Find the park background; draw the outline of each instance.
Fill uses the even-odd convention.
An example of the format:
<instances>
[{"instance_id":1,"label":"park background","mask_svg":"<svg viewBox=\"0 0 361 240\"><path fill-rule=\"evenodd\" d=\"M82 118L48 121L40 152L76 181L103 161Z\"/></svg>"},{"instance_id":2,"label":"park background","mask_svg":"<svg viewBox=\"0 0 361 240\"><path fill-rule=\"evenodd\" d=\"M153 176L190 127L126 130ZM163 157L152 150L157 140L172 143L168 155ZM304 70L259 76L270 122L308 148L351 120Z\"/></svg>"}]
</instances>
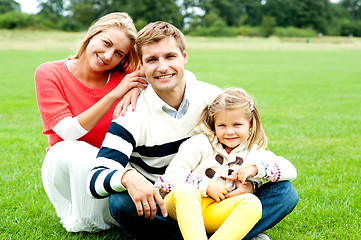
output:
<instances>
[{"instance_id":1,"label":"park background","mask_svg":"<svg viewBox=\"0 0 361 240\"><path fill-rule=\"evenodd\" d=\"M187 39L189 58L186 68L194 72L198 79L224 88L232 86L243 88L253 96L260 109L263 124L269 139L269 149L291 161L298 170L298 177L293 182L300 196L300 201L295 210L280 223L267 232L273 239L360 239L361 197L359 183L361 160L360 136L361 116L361 38L357 37L357 31L331 34L312 26L274 26L274 32L268 36L262 34L262 23L253 25L246 19L240 26L220 25L231 31L244 27L260 33L256 35L244 35L240 34L215 37L213 33L220 33L214 25L202 25L207 13L199 11L201 20L195 26L201 34L193 34L185 25L181 25ZM35 19L39 25L20 26L0 29L0 177L0 239L128 239L119 230L114 229L95 234L81 233L67 233L61 226L53 208L44 191L41 180L41 167L47 145L47 137L41 133L42 125L36 102L34 80L34 71L43 62L63 59L73 54L80 39L84 36L86 28L95 18L77 29L62 29L59 22L77 18L67 10L50 24L51 15L45 12L31 14L22 12L16 3L13 10L2 12L4 3L16 1L0 0L0 23L9 16L22 16ZM237 2L264 6L269 3L280 4L291 3L312 6L316 3L342 9L344 20L332 12L332 19L339 19L326 24L338 29L344 21L356 26L359 22L360 1L342 1L335 3L324 1L279 0L275 1L223 1L198 1L217 4L218 3ZM124 8L133 1L67 1L81 4L118 2L124 4L108 10L131 12L133 8ZM162 11L157 16L140 22L160 20L174 21L170 19L163 19ZM280 30L298 34L282 36L275 33ZM159 7L155 1L138 1L147 3L147 10L152 5ZM67 2L59 1L40 1L44 4ZM227 21L216 12L218 22ZM343 7L347 3L353 3L354 9ZM41 19L50 21L42 26ZM280 7L279 13L289 12ZM318 8L317 15L324 16ZM99 9L97 4L90 9ZM165 5L168 1L161 1Z\"/></svg>"}]
</instances>

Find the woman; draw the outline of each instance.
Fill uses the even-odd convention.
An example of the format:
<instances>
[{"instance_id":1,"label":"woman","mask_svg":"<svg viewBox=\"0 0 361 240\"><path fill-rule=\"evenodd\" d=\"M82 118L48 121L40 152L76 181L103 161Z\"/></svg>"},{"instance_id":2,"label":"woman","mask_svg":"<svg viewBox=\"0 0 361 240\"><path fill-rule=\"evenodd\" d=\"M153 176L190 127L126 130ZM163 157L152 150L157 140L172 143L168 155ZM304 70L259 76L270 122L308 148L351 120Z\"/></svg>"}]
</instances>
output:
<instances>
[{"instance_id":1,"label":"woman","mask_svg":"<svg viewBox=\"0 0 361 240\"><path fill-rule=\"evenodd\" d=\"M126 13L111 13L99 19L89 30L86 36L81 42L76 54L71 58L59 61L44 63L36 70L35 77L37 100L43 123L43 133L47 135L49 144L42 168L42 179L45 190L56 211L61 223L67 231L72 232L86 231L93 232L102 230L116 224L109 212L107 199L99 200L93 199L87 194L86 185L86 177L92 166L110 124L116 103L121 99L125 102L124 109L132 102L133 108L140 88L144 88L147 83L143 78L145 74L137 69L138 61L134 48L134 43L137 33L132 20Z\"/></svg>"}]
</instances>

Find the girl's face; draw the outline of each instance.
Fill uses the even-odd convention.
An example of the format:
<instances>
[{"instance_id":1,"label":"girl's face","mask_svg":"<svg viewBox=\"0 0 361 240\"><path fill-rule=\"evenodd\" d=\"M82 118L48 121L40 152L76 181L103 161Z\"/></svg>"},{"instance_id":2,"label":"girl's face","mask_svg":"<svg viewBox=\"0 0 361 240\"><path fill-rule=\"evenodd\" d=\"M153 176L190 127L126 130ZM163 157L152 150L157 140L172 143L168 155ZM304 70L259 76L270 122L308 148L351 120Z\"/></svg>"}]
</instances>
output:
<instances>
[{"instance_id":1,"label":"girl's face","mask_svg":"<svg viewBox=\"0 0 361 240\"><path fill-rule=\"evenodd\" d=\"M248 139L250 127L250 121L244 117L240 110L227 110L220 112L215 115L215 132L219 142L221 143L227 152L230 152L240 144Z\"/></svg>"},{"instance_id":2,"label":"girl's face","mask_svg":"<svg viewBox=\"0 0 361 240\"><path fill-rule=\"evenodd\" d=\"M124 57L129 51L131 47L131 40L127 36L124 31L117 27L111 27L96 35L92 37L86 49L85 55L92 70L97 72L98 71L103 71L110 70L117 66Z\"/></svg>"}]
</instances>

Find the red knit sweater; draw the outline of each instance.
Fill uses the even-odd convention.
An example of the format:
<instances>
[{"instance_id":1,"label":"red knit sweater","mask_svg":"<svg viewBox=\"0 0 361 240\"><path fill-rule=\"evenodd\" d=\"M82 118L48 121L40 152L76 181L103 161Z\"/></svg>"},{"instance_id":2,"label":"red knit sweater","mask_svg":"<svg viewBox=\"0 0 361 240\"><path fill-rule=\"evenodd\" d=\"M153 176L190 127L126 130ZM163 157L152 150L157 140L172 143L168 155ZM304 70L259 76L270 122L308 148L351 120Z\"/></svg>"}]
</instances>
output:
<instances>
[{"instance_id":1,"label":"red knit sweater","mask_svg":"<svg viewBox=\"0 0 361 240\"><path fill-rule=\"evenodd\" d=\"M118 72L113 73L108 83L103 88L95 89L87 87L76 78L65 65L66 60L61 61L49 62L40 65L35 73L35 82L37 101L43 124L43 131L48 137L49 148L58 142L62 140L52 129L58 122L66 117L75 117L89 108L118 85L125 75ZM96 147L100 148L111 121L113 112L116 105L115 103L113 106L94 128L78 140L86 142Z\"/></svg>"}]
</instances>

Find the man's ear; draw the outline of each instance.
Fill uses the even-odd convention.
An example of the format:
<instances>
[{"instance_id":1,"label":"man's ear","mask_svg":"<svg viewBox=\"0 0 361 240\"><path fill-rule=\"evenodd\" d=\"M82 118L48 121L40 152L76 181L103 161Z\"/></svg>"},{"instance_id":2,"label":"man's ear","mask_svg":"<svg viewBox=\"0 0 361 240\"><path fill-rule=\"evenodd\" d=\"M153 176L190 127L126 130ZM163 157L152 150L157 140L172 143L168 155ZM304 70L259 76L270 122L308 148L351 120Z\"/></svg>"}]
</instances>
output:
<instances>
[{"instance_id":1,"label":"man's ear","mask_svg":"<svg viewBox=\"0 0 361 240\"><path fill-rule=\"evenodd\" d=\"M186 65L188 60L187 50L185 48L183 52L184 61L184 65Z\"/></svg>"}]
</instances>

